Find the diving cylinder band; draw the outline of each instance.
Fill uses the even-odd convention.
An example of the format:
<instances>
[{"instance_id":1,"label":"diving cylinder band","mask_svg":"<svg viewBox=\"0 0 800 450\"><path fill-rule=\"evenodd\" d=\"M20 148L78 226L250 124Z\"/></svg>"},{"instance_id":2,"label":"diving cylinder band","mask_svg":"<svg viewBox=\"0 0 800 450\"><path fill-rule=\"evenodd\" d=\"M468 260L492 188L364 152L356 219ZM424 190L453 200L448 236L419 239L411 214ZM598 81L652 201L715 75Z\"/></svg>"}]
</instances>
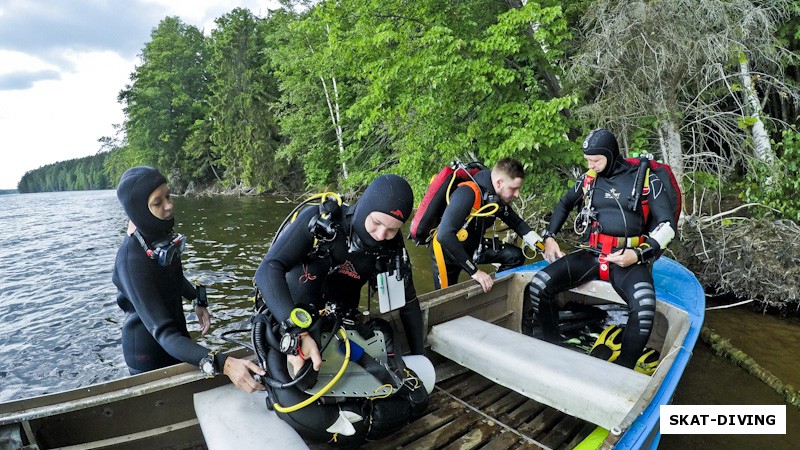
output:
<instances>
[{"instance_id":1,"label":"diving cylinder band","mask_svg":"<svg viewBox=\"0 0 800 450\"><path fill-rule=\"evenodd\" d=\"M544 251L543 238L539 234L532 230L523 236L523 242L533 250L537 250Z\"/></svg>"},{"instance_id":2,"label":"diving cylinder band","mask_svg":"<svg viewBox=\"0 0 800 450\"><path fill-rule=\"evenodd\" d=\"M668 245L675 236L675 232L671 226L669 222L662 222L656 227L654 231L648 235L658 243L660 248L663 249Z\"/></svg>"}]
</instances>

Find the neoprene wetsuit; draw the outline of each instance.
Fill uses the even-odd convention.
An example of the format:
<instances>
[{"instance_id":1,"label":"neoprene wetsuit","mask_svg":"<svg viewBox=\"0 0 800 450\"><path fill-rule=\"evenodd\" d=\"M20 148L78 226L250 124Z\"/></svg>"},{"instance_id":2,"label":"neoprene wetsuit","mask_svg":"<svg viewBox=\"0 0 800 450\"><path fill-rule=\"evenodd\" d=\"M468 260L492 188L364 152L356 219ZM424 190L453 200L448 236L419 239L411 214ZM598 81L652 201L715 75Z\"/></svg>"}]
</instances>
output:
<instances>
[{"instance_id":1,"label":"neoprene wetsuit","mask_svg":"<svg viewBox=\"0 0 800 450\"><path fill-rule=\"evenodd\" d=\"M489 199L481 204L496 202L501 208L491 216L473 218L466 227L468 234L465 241L459 241L457 234L467 220L475 201L475 192L471 187L463 185L455 189L452 193L437 230L437 239L441 245L444 255L448 285L455 284L461 271L465 271L471 276L478 271L477 264L500 263L499 271L517 267L524 263L525 259L520 248L512 244L496 242L491 239L484 239L484 234L493 224L498 217L521 237L532 230L529 225L522 220L510 206L499 201L491 181L491 169L484 169L473 176L481 191ZM440 278L440 269L436 261L436 256L432 253L434 286L437 290L441 287ZM476 260L475 253L481 244L485 244Z\"/></svg>"},{"instance_id":2,"label":"neoprene wetsuit","mask_svg":"<svg viewBox=\"0 0 800 450\"><path fill-rule=\"evenodd\" d=\"M311 306L321 309L328 301L336 304L345 315L353 316L357 313L361 288L379 273L386 271L395 255L402 255L405 247L402 234L398 233L393 239L381 242L372 241L363 228L364 219L372 211L386 212L399 211L389 200L374 197L373 191L367 190L357 204L345 208L338 220L338 230L335 239L325 245L325 251L314 252L314 237L308 225L312 218L319 213L317 207L305 208L298 216L278 237L260 264L255 276L255 283L272 315L280 322L286 321L295 305ZM409 264L403 271L406 303L399 311L412 354L423 354L422 319ZM407 204L403 202L403 218L408 219L414 197ZM355 238L360 245L351 246Z\"/></svg>"},{"instance_id":3,"label":"neoprene wetsuit","mask_svg":"<svg viewBox=\"0 0 800 450\"><path fill-rule=\"evenodd\" d=\"M592 139L592 145L606 145L605 151L592 152L592 147L583 146L585 154L601 154L608 157L608 165L594 180L591 205L596 213L596 224L583 236L586 247L579 249L558 259L537 273L529 285L528 291L534 311L542 327L545 339L554 342L558 342L558 308L554 300L558 293L592 280L600 279L599 248L589 248L590 235L593 231L623 239L644 236L644 243L657 251L661 249L659 242L647 234L649 230L640 205L635 213L628 207L628 196L632 190L638 167L629 163L620 157L615 138L607 132ZM608 263L609 280L615 290L628 304L629 314L622 340L621 353L617 361L622 366L633 368L647 342L652 330L656 303L650 261L624 267ZM561 229L571 211L583 202L584 175L576 182L575 187L562 196L555 208L546 235L554 235ZM658 224L666 222L674 229L673 218L661 180L651 171L650 176L650 189L647 199L649 203L652 223ZM604 251L605 255L620 249L625 245L618 245Z\"/></svg>"},{"instance_id":4,"label":"neoprene wetsuit","mask_svg":"<svg viewBox=\"0 0 800 450\"><path fill-rule=\"evenodd\" d=\"M153 370L181 362L185 362L196 365L209 354L209 350L190 339L182 306L182 297L193 301L197 296L196 288L184 277L179 254L175 255L169 265L164 267L148 256L144 248L134 236L126 235L117 253L112 279L118 289L117 302L126 315L122 331L122 343L125 360L132 374ZM149 195L167 180L155 168L140 166L127 170L121 178L117 188L117 195L123 208L147 245L152 245L173 235L174 218L163 220L156 217L149 210L148 201ZM218 354L214 356L216 366L220 371L224 366L226 355Z\"/></svg>"},{"instance_id":5,"label":"neoprene wetsuit","mask_svg":"<svg viewBox=\"0 0 800 450\"><path fill-rule=\"evenodd\" d=\"M126 315L122 331L122 343L124 356L131 373L136 373L153 370L182 362L196 364L209 353L208 349L194 342L188 333L182 298L193 300L197 295L195 287L184 277L180 259L176 256L169 267L162 267L154 260L150 259L136 239L127 235L117 253L112 280L118 289L117 302ZM219 355L218 367L224 367L224 357Z\"/></svg>"}]
</instances>

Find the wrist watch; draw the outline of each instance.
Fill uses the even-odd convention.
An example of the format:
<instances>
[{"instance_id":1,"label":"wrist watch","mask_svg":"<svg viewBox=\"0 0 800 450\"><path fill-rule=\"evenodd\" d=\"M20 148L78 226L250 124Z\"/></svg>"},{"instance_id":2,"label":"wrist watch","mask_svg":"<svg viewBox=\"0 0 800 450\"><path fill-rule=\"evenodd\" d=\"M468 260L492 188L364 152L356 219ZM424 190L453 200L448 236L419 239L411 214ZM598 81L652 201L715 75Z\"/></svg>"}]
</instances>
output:
<instances>
[{"instance_id":1,"label":"wrist watch","mask_svg":"<svg viewBox=\"0 0 800 450\"><path fill-rule=\"evenodd\" d=\"M192 303L194 307L198 306L207 308L209 304L207 296L206 287L203 285L197 285L196 289L197 291L197 297Z\"/></svg>"},{"instance_id":2,"label":"wrist watch","mask_svg":"<svg viewBox=\"0 0 800 450\"><path fill-rule=\"evenodd\" d=\"M216 365L215 352L212 352L200 360L199 367L200 371L210 378L220 373Z\"/></svg>"}]
</instances>

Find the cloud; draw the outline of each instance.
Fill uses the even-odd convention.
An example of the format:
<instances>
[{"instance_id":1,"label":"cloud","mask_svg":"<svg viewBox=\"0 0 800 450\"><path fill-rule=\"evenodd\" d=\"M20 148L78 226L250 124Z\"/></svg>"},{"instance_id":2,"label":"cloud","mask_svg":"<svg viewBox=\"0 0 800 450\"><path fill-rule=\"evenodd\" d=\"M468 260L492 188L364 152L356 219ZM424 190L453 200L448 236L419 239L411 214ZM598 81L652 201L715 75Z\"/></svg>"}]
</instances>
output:
<instances>
[{"instance_id":1,"label":"cloud","mask_svg":"<svg viewBox=\"0 0 800 450\"><path fill-rule=\"evenodd\" d=\"M130 82L129 77L139 63L138 56L149 41L151 33L166 16L177 16L186 24L196 26L207 34L214 28L216 19L237 7L247 8L259 17L278 7L276 0L0 0L0 150L16 156L0 166L0 189L14 188L25 172L51 163L94 154L100 147L97 139L115 134L114 125L124 121L121 105L117 103L117 94Z\"/></svg>"},{"instance_id":2,"label":"cloud","mask_svg":"<svg viewBox=\"0 0 800 450\"><path fill-rule=\"evenodd\" d=\"M24 90L32 87L35 82L45 80L57 80L61 78L59 72L52 70L43 70L34 72L30 71L21 71L3 74L0 74L0 91L5 90Z\"/></svg>"},{"instance_id":3,"label":"cloud","mask_svg":"<svg viewBox=\"0 0 800 450\"><path fill-rule=\"evenodd\" d=\"M163 17L160 9L148 8L139 1L85 0L65 0L42 2L26 0L12 0L3 3L0 18L0 48L24 53L54 62L61 68L69 62L60 56L67 49L78 51L114 51L125 57L134 57L149 38L149 32Z\"/></svg>"}]
</instances>

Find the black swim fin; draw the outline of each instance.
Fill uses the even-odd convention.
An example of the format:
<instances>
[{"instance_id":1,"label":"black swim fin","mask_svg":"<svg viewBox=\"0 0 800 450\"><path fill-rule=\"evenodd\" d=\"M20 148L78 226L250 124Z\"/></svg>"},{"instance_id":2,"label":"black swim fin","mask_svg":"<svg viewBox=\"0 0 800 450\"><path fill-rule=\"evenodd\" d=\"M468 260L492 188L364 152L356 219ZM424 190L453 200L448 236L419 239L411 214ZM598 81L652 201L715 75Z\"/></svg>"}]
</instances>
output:
<instances>
[{"instance_id":1,"label":"black swim fin","mask_svg":"<svg viewBox=\"0 0 800 450\"><path fill-rule=\"evenodd\" d=\"M614 361L619 357L621 349L621 340L623 328L617 325L610 325L601 332L594 344L590 350L589 355L612 362Z\"/></svg>"}]
</instances>

